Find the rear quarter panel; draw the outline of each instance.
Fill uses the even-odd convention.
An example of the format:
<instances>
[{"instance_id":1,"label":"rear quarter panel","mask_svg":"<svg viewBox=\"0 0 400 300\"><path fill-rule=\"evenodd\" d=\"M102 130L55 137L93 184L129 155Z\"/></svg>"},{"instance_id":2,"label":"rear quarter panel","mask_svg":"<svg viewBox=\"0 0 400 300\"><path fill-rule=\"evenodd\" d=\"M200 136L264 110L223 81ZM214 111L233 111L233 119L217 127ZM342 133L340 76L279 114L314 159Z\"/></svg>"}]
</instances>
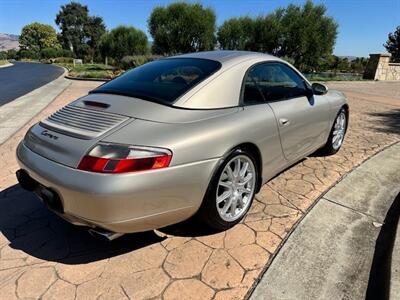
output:
<instances>
[{"instance_id":1,"label":"rear quarter panel","mask_svg":"<svg viewBox=\"0 0 400 300\"><path fill-rule=\"evenodd\" d=\"M263 172L263 179L271 177L284 163L276 121L271 109L265 104L238 108L238 112L206 120L181 124L176 124L152 122L138 119L111 135L107 136L104 141L109 142L169 148L173 153L172 166L190 163L209 159L222 157L236 146L245 143L251 143L257 146L262 156Z\"/></svg>"}]
</instances>

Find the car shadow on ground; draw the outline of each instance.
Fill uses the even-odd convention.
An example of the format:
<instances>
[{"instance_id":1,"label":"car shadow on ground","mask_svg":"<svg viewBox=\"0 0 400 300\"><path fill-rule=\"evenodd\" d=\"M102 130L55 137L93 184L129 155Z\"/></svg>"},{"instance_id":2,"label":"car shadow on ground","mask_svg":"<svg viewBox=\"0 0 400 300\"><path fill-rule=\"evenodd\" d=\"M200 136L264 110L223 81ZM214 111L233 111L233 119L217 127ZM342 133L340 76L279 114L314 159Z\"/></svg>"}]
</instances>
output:
<instances>
[{"instance_id":1,"label":"car shadow on ground","mask_svg":"<svg viewBox=\"0 0 400 300\"><path fill-rule=\"evenodd\" d=\"M31 256L48 261L53 261L68 264L82 264L96 261L127 253L162 241L167 238L166 235L189 237L209 235L217 232L200 223L195 217L181 223L158 229L161 234L157 234L153 231L139 233L127 234L110 242L99 240L90 235L85 227L72 225L50 211L41 203L37 196L24 190L17 184L0 192L0 231L9 241L9 247L16 250L20 250Z\"/></svg>"},{"instance_id":2,"label":"car shadow on ground","mask_svg":"<svg viewBox=\"0 0 400 300\"><path fill-rule=\"evenodd\" d=\"M222 232L217 230L210 227L203 223L195 216L194 216L189 219L185 221L172 225L163 228L157 229L159 231L164 234L175 236L184 237L198 237L210 235Z\"/></svg>"},{"instance_id":3,"label":"car shadow on ground","mask_svg":"<svg viewBox=\"0 0 400 300\"><path fill-rule=\"evenodd\" d=\"M391 277L392 270L397 270L396 260L392 260L392 256L396 256L399 254L393 252L395 248L396 238L400 216L400 192L393 202L387 213L379 234L375 244L375 249L366 294L366 300L373 299L390 299L390 291L391 285L394 281Z\"/></svg>"},{"instance_id":4,"label":"car shadow on ground","mask_svg":"<svg viewBox=\"0 0 400 300\"><path fill-rule=\"evenodd\" d=\"M21 250L31 256L48 261L54 261L69 264L80 264L92 262L119 255L160 242L166 238L158 235L153 231L125 235L111 242L107 242L99 240L91 236L84 227L72 225L48 210L33 193L25 191L17 184L5 190L0 193L0 230L5 237L9 240L9 247L17 250Z\"/></svg>"},{"instance_id":5,"label":"car shadow on ground","mask_svg":"<svg viewBox=\"0 0 400 300\"><path fill-rule=\"evenodd\" d=\"M377 112L369 113L369 115L377 119L378 120L373 121L374 125L372 129L385 133L394 134L399 134L400 136L400 109L392 109L387 111L381 112Z\"/></svg>"}]
</instances>

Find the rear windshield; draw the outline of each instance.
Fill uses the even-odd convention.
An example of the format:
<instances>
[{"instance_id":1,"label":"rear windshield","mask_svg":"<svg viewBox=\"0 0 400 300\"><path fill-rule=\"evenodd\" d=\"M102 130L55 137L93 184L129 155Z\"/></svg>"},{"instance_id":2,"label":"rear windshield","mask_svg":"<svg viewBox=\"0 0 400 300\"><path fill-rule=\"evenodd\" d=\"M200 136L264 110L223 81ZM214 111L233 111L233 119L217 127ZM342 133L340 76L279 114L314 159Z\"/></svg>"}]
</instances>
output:
<instances>
[{"instance_id":1,"label":"rear windshield","mask_svg":"<svg viewBox=\"0 0 400 300\"><path fill-rule=\"evenodd\" d=\"M125 95L134 97L163 104L170 105L178 98L194 86L208 77L213 73L220 69L221 65L219 62L207 59L187 58L173 58L171 59L164 59L148 63L129 71L113 80L95 89L90 93L107 93Z\"/></svg>"}]
</instances>

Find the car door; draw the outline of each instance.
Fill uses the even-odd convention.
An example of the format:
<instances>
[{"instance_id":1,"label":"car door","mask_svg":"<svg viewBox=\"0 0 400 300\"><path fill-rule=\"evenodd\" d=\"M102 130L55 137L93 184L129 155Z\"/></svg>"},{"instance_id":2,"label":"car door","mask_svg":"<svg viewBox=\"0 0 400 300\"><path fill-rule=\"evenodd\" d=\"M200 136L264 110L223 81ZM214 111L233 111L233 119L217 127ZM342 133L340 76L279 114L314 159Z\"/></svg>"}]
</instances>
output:
<instances>
[{"instance_id":1,"label":"car door","mask_svg":"<svg viewBox=\"0 0 400 300\"><path fill-rule=\"evenodd\" d=\"M328 124L327 114L329 113L328 104L324 102L323 97L317 97L313 95L307 87L304 79L294 70L289 66L280 62L267 62L254 66L252 72L254 80L261 91L265 99L273 111L278 125L282 148L284 155L287 160L292 161L309 154L312 151L323 144Z\"/></svg>"},{"instance_id":2,"label":"car door","mask_svg":"<svg viewBox=\"0 0 400 300\"><path fill-rule=\"evenodd\" d=\"M247 136L249 142L255 143L260 151L263 172L262 177L266 181L283 169L288 164L282 152L279 133L274 113L269 105L265 100L253 77L251 68L245 75L242 88L242 93L240 102L244 109L243 118L240 120L244 123L249 123L250 121L253 125L249 128L248 124L245 125L246 129L245 136Z\"/></svg>"}]
</instances>

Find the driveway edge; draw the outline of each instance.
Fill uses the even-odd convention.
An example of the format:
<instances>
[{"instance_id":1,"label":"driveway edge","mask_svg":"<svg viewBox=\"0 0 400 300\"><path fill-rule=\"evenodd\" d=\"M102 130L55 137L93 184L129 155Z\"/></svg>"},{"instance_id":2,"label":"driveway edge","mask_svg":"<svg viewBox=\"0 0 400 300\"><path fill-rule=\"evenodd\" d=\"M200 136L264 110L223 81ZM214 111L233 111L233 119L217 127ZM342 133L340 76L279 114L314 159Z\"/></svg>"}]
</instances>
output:
<instances>
[{"instance_id":1,"label":"driveway edge","mask_svg":"<svg viewBox=\"0 0 400 300\"><path fill-rule=\"evenodd\" d=\"M6 63L8 64L0 65L0 68L5 68L13 66L15 64L10 63Z\"/></svg>"},{"instance_id":2,"label":"driveway edge","mask_svg":"<svg viewBox=\"0 0 400 300\"><path fill-rule=\"evenodd\" d=\"M249 292L246 298L255 299L263 299L324 298L364 298L370 270L374 253L376 239L380 231L380 227L393 200L400 191L400 143L395 143L386 147L374 155L365 160L341 178L321 195L292 229ZM380 190L381 185L386 188Z\"/></svg>"},{"instance_id":3,"label":"driveway edge","mask_svg":"<svg viewBox=\"0 0 400 300\"><path fill-rule=\"evenodd\" d=\"M64 67L64 72L56 79L0 107L0 145L7 141L11 136L26 124L46 107L72 83L64 77L67 71Z\"/></svg>"}]
</instances>

